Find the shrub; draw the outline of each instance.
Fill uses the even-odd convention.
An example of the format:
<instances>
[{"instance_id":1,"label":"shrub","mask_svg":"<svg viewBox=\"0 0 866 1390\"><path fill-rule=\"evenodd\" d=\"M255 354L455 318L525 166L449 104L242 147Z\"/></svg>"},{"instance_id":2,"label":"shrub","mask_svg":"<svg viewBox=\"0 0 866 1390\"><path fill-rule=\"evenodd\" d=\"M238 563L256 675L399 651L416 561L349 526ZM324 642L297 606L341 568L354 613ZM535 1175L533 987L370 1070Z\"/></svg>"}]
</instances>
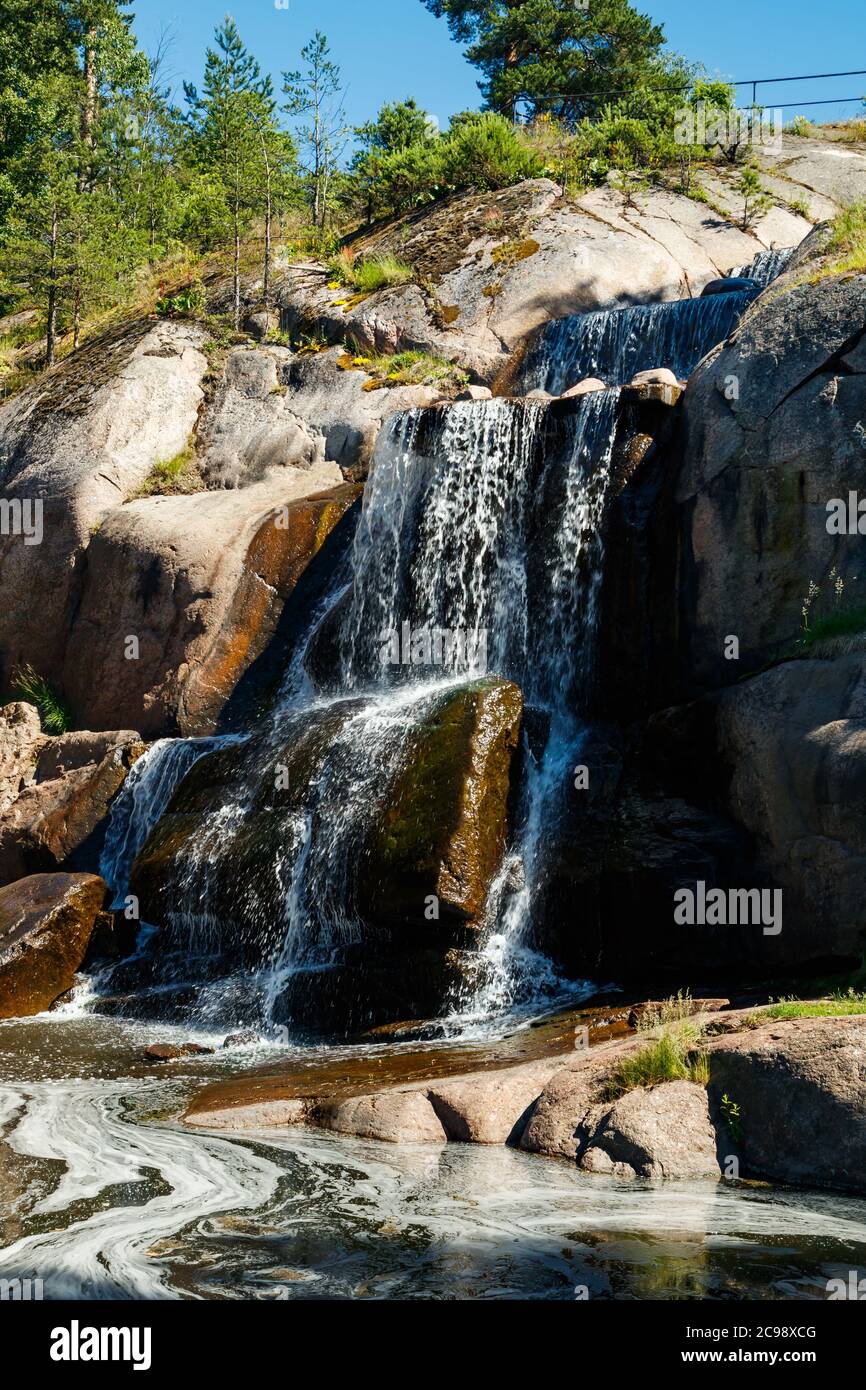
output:
<instances>
[{"instance_id":1,"label":"shrub","mask_svg":"<svg viewBox=\"0 0 866 1390\"><path fill-rule=\"evenodd\" d=\"M35 671L31 664L25 664L16 668L12 675L12 689L23 699L35 705L39 712L43 728L51 734L60 734L69 730L72 725L71 715L63 701L51 685Z\"/></svg>"},{"instance_id":2,"label":"shrub","mask_svg":"<svg viewBox=\"0 0 866 1390\"><path fill-rule=\"evenodd\" d=\"M866 201L849 205L838 214L831 225L831 234L826 248L829 253L837 253L838 259L831 267L831 274L860 273L866 271Z\"/></svg>"},{"instance_id":3,"label":"shrub","mask_svg":"<svg viewBox=\"0 0 866 1390\"><path fill-rule=\"evenodd\" d=\"M442 142L443 172L446 182L457 188L473 187L486 190L501 189L529 178L540 177L544 168L541 159L521 138L509 120L495 113L469 114L454 119L451 130Z\"/></svg>"}]
</instances>

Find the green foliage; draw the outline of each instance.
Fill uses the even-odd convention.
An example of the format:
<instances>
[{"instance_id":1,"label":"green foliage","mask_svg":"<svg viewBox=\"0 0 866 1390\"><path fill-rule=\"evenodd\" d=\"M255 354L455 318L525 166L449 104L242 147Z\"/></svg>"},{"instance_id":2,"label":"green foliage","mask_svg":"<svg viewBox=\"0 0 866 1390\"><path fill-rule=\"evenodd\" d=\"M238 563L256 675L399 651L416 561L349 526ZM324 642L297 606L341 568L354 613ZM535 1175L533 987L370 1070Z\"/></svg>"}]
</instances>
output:
<instances>
[{"instance_id":1,"label":"green foliage","mask_svg":"<svg viewBox=\"0 0 866 1390\"><path fill-rule=\"evenodd\" d=\"M395 355L379 354L348 354L337 362L344 370L364 369L372 378L365 389L372 390L385 386L408 385L424 385L435 386L445 391L462 389L468 382L468 374L449 360L417 351L407 351Z\"/></svg>"},{"instance_id":2,"label":"green foliage","mask_svg":"<svg viewBox=\"0 0 866 1390\"><path fill-rule=\"evenodd\" d=\"M331 279L331 286L344 285L352 287L364 295L387 287L409 283L416 278L412 267L391 253L380 253L357 261L348 248L343 248L337 255L329 258L326 263Z\"/></svg>"},{"instance_id":3,"label":"green foliage","mask_svg":"<svg viewBox=\"0 0 866 1390\"><path fill-rule=\"evenodd\" d=\"M487 106L513 119L521 110L531 117L546 111L571 123L595 115L607 104L611 92L641 85L654 86L665 71L661 56L664 40L663 29L623 0L593 0L588 9L556 0L525 0L516 6L511 0L422 0L433 15L446 18L453 38L464 45L467 59L480 69L484 79L479 83Z\"/></svg>"},{"instance_id":4,"label":"green foliage","mask_svg":"<svg viewBox=\"0 0 866 1390\"><path fill-rule=\"evenodd\" d=\"M654 1038L638 1051L622 1058L615 1065L604 1084L602 1099L613 1100L637 1087L649 1087L673 1080L687 1080L702 1085L707 1085L709 1075L706 1054L697 1050L696 1045L700 1036L699 1030L685 1021L663 1027Z\"/></svg>"},{"instance_id":5,"label":"green foliage","mask_svg":"<svg viewBox=\"0 0 866 1390\"><path fill-rule=\"evenodd\" d=\"M866 632L866 603L856 601L852 602L848 594L850 586L858 583L858 579L846 580L833 565L825 580L820 583L810 580L801 610L803 630L799 645L800 652L820 654L820 648L830 642L834 651L841 640L860 636Z\"/></svg>"},{"instance_id":6,"label":"green foliage","mask_svg":"<svg viewBox=\"0 0 866 1390\"><path fill-rule=\"evenodd\" d=\"M499 189L542 174L542 164L537 155L522 142L511 123L496 113L484 113L479 115L470 114L453 122L448 137L442 141L443 169L445 182L456 188Z\"/></svg>"},{"instance_id":7,"label":"green foliage","mask_svg":"<svg viewBox=\"0 0 866 1390\"><path fill-rule=\"evenodd\" d=\"M189 444L175 456L168 460L156 463L142 485L129 500L134 500L155 495L185 495L204 490L205 485L197 465L193 445Z\"/></svg>"},{"instance_id":8,"label":"green foliage","mask_svg":"<svg viewBox=\"0 0 866 1390\"><path fill-rule=\"evenodd\" d=\"M308 201L314 227L324 230L332 213L338 165L350 132L345 120L340 68L331 60L327 37L317 30L315 35L302 51L301 57L305 67L301 70L283 73L283 91L287 98L284 111L302 121L296 134L305 156L303 168L306 180Z\"/></svg>"},{"instance_id":9,"label":"green foliage","mask_svg":"<svg viewBox=\"0 0 866 1390\"><path fill-rule=\"evenodd\" d=\"M201 310L204 304L204 288L200 285L194 285L186 288L174 294L159 298L156 303L155 310L158 316L168 317L194 315Z\"/></svg>"},{"instance_id":10,"label":"green foliage","mask_svg":"<svg viewBox=\"0 0 866 1390\"><path fill-rule=\"evenodd\" d=\"M737 188L744 201L740 224L743 230L747 230L772 204L772 198L764 191L759 172L755 166L747 165L743 169L737 184Z\"/></svg>"},{"instance_id":11,"label":"green foliage","mask_svg":"<svg viewBox=\"0 0 866 1390\"><path fill-rule=\"evenodd\" d=\"M725 1093L721 1097L720 1106L727 1126L735 1143L740 1143L742 1139L742 1119L739 1105Z\"/></svg>"},{"instance_id":12,"label":"green foliage","mask_svg":"<svg viewBox=\"0 0 866 1390\"><path fill-rule=\"evenodd\" d=\"M73 726L71 716L63 701L48 681L39 675L29 663L18 667L13 671L11 682L13 690L19 697L37 707L43 727L49 734L60 734L66 732Z\"/></svg>"},{"instance_id":13,"label":"green foliage","mask_svg":"<svg viewBox=\"0 0 866 1390\"><path fill-rule=\"evenodd\" d=\"M839 213L831 224L831 231L826 250L837 257L830 269L830 273L841 274L866 272L866 202L861 201L850 205Z\"/></svg>"},{"instance_id":14,"label":"green foliage","mask_svg":"<svg viewBox=\"0 0 866 1390\"><path fill-rule=\"evenodd\" d=\"M802 1000L793 998L783 999L757 1011L754 1016L754 1027L766 1022L809 1017L831 1017L853 1015L860 1015L866 1013L866 994L856 992L852 989L845 993L838 993L830 1000Z\"/></svg>"}]
</instances>

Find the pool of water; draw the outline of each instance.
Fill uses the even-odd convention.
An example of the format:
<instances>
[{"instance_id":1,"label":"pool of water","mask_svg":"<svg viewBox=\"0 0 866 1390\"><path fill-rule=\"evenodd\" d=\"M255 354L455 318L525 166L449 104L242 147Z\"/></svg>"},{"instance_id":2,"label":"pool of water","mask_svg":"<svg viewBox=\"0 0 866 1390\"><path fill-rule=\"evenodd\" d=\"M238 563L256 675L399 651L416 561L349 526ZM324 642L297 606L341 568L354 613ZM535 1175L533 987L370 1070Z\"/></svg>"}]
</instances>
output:
<instances>
[{"instance_id":1,"label":"pool of water","mask_svg":"<svg viewBox=\"0 0 866 1390\"><path fill-rule=\"evenodd\" d=\"M866 1277L866 1199L743 1183L630 1183L579 1173L569 1165L495 1146L389 1146L301 1129L223 1135L188 1129L178 1119L190 1097L204 1083L262 1062L263 1051L235 1052L174 1064L171 1074L147 1067L140 1056L154 1029L130 1021L84 1016L54 1016L0 1025L0 1278L40 1278L45 1298L392 1299L825 1299L830 1278Z\"/></svg>"}]
</instances>

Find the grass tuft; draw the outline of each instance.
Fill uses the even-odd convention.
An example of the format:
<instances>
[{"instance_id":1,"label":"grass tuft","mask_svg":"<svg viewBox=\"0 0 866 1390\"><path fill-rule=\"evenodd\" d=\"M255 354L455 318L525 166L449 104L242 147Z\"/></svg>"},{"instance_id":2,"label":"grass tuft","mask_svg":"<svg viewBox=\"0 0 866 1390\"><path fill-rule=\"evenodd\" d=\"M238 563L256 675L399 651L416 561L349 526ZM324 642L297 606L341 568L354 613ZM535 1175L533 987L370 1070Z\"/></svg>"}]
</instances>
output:
<instances>
[{"instance_id":1,"label":"grass tuft","mask_svg":"<svg viewBox=\"0 0 866 1390\"><path fill-rule=\"evenodd\" d=\"M67 732L72 726L71 714L61 698L47 680L38 674L28 662L13 670L11 683L13 689L20 698L36 706L39 712L42 725L45 731L52 734L61 734Z\"/></svg>"},{"instance_id":2,"label":"grass tuft","mask_svg":"<svg viewBox=\"0 0 866 1390\"><path fill-rule=\"evenodd\" d=\"M621 1059L613 1069L604 1084L601 1098L611 1102L635 1088L650 1087L676 1080L687 1080L703 1086L709 1083L709 1066L706 1054L696 1048L702 1033L699 1028L683 1020L662 1028L656 1036L637 1052Z\"/></svg>"},{"instance_id":3,"label":"grass tuft","mask_svg":"<svg viewBox=\"0 0 866 1390\"><path fill-rule=\"evenodd\" d=\"M205 485L196 461L194 447L188 445L170 460L157 462L138 490L128 500L136 500L156 495L187 495L204 490Z\"/></svg>"}]
</instances>

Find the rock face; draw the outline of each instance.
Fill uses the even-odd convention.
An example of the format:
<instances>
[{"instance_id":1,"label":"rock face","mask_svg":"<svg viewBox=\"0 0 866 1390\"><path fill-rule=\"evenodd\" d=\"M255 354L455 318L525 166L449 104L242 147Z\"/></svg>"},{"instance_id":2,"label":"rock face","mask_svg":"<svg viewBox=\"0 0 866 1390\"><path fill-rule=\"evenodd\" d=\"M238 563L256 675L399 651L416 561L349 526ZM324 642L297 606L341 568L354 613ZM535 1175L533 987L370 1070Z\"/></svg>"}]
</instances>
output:
<instances>
[{"instance_id":1,"label":"rock face","mask_svg":"<svg viewBox=\"0 0 866 1390\"><path fill-rule=\"evenodd\" d=\"M0 1018L31 1015L45 1010L73 985L76 973L81 967L106 897L106 884L97 875L56 873L30 876L0 890Z\"/></svg>"},{"instance_id":2,"label":"rock face","mask_svg":"<svg viewBox=\"0 0 866 1390\"><path fill-rule=\"evenodd\" d=\"M866 407L866 362L861 361L866 315L866 277L827 274L823 232L817 231L792 260L786 273L748 310L730 343L712 352L692 376L684 400L683 460L675 484L679 551L678 636L680 681L692 690L727 684L791 650L802 632L802 609L812 581L821 588L824 602L833 605L831 569L850 585L866 564L866 535L829 533L827 505L834 498L845 499L864 477L866 454L861 431ZM738 660L726 655L728 637L739 639ZM849 588L850 601L863 601Z\"/></svg>"},{"instance_id":3,"label":"rock face","mask_svg":"<svg viewBox=\"0 0 866 1390\"><path fill-rule=\"evenodd\" d=\"M718 1178L721 1172L716 1152L716 1136L710 1117L706 1089L687 1081L673 1081L649 1089L639 1088L624 1095L611 1106L594 1107L579 1124L576 1135L578 1166L588 1172L653 1179Z\"/></svg>"},{"instance_id":4,"label":"rock face","mask_svg":"<svg viewBox=\"0 0 866 1390\"><path fill-rule=\"evenodd\" d=\"M6 794L0 800L0 883L9 883L28 874L65 865L73 867L97 860L110 805L144 746L135 731L103 733L78 732L51 737L41 734L38 714L33 706L17 702L0 710L0 770Z\"/></svg>"},{"instance_id":5,"label":"rock face","mask_svg":"<svg viewBox=\"0 0 866 1390\"><path fill-rule=\"evenodd\" d=\"M768 879L783 888L783 921L780 935L762 937L766 963L794 962L830 956L859 955L866 943L866 728L866 656L856 654L825 660L800 660L787 663L726 690L717 702L717 745L729 778L727 799L731 812L756 838L760 864Z\"/></svg>"},{"instance_id":6,"label":"rock face","mask_svg":"<svg viewBox=\"0 0 866 1390\"><path fill-rule=\"evenodd\" d=\"M492 678L463 687L443 699L434 713L420 724L387 804L365 845L359 891L361 910L370 920L395 925L421 922L428 899L435 895L444 921L477 923L505 842L511 759L517 747L523 707L522 693L515 685Z\"/></svg>"},{"instance_id":7,"label":"rock face","mask_svg":"<svg viewBox=\"0 0 866 1390\"><path fill-rule=\"evenodd\" d=\"M782 1025L767 1024L750 1034L714 1039L711 1056L711 1097L717 1105L725 1093L739 1108L737 1143L745 1175L863 1192L866 1167L866 1113L862 1102L866 1085L866 1018L823 1018L793 1020Z\"/></svg>"},{"instance_id":8,"label":"rock face","mask_svg":"<svg viewBox=\"0 0 866 1390\"><path fill-rule=\"evenodd\" d=\"M81 589L83 559L91 534L117 506L141 487L156 462L172 459L187 446L203 398L202 381L208 365L202 352L203 330L186 324L142 322L90 343L0 409L0 488L4 497L42 502L42 540L31 546L21 534L0 537L0 579L5 597L0 622L0 652L4 682L15 664L30 661L41 674L62 672L68 637Z\"/></svg>"},{"instance_id":9,"label":"rock face","mask_svg":"<svg viewBox=\"0 0 866 1390\"><path fill-rule=\"evenodd\" d=\"M388 251L414 266L420 283L390 288L355 302L342 290L327 290L325 274L310 266L288 267L279 284L283 327L297 332L314 323L335 343L351 338L365 349L387 352L420 349L455 360L490 384L520 344L547 320L600 308L686 297L771 244L760 225L753 236L734 226L734 198L729 222L688 198L661 189L633 191L628 198L614 188L599 188L567 201L553 182L540 178L497 192L464 195L398 222L355 243L357 258ZM805 219L784 213L771 234L778 244L795 245L811 228Z\"/></svg>"}]
</instances>

